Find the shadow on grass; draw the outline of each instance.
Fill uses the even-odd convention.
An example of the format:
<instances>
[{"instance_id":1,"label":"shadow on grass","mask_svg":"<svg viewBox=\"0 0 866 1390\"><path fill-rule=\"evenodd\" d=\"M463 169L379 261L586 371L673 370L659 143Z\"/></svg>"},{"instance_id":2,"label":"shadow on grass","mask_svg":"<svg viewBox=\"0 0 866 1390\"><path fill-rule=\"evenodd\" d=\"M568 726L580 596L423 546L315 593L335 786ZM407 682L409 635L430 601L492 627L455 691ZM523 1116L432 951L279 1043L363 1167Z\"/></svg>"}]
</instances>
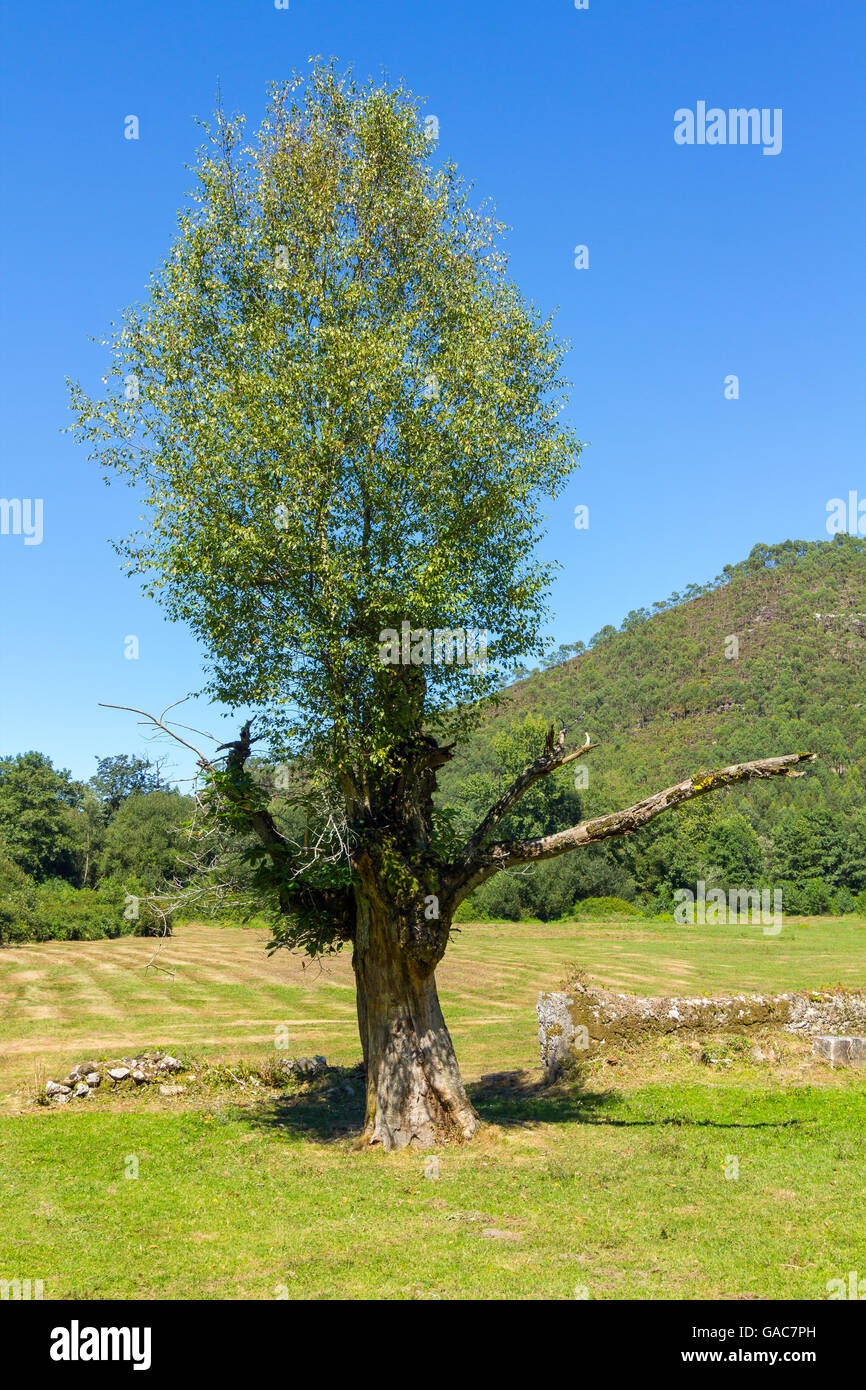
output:
<instances>
[{"instance_id":1,"label":"shadow on grass","mask_svg":"<svg viewBox=\"0 0 866 1390\"><path fill-rule=\"evenodd\" d=\"M781 1129L804 1123L799 1118L729 1120L694 1117L686 1112L652 1115L628 1113L629 1100L616 1090L592 1091L585 1089L579 1076L551 1084L531 1072L496 1073L467 1086L467 1092L483 1122L506 1127L533 1127L540 1124L575 1123L616 1127L705 1127L724 1130ZM339 1142L356 1137L362 1128L364 1107L364 1074L361 1065L351 1068L332 1068L324 1075L305 1082L244 1115L253 1128L308 1138L320 1143Z\"/></svg>"},{"instance_id":2,"label":"shadow on grass","mask_svg":"<svg viewBox=\"0 0 866 1390\"><path fill-rule=\"evenodd\" d=\"M350 1068L330 1068L326 1073L303 1082L252 1111L245 1111L244 1115L253 1128L279 1132L311 1139L321 1143L334 1142L351 1138L358 1134L363 1126L365 1089L363 1065Z\"/></svg>"},{"instance_id":3,"label":"shadow on grass","mask_svg":"<svg viewBox=\"0 0 866 1390\"><path fill-rule=\"evenodd\" d=\"M526 1071L497 1074L485 1077L467 1089L478 1113L485 1122L506 1126L528 1126L541 1123L551 1124L572 1122L615 1127L706 1127L722 1129L780 1129L803 1123L799 1118L739 1120L700 1118L684 1113L649 1115L612 1113L629 1109L629 1098L616 1090L589 1091L579 1071L568 1078L551 1083Z\"/></svg>"}]
</instances>

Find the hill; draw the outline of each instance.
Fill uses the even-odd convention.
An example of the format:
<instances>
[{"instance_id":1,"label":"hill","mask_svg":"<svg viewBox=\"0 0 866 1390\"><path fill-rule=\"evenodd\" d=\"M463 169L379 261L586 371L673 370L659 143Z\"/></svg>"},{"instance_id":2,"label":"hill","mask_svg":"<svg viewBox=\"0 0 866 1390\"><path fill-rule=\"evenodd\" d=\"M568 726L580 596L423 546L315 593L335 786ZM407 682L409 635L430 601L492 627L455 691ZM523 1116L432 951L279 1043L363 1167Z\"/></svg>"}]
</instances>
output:
<instances>
[{"instance_id":1,"label":"hill","mask_svg":"<svg viewBox=\"0 0 866 1390\"><path fill-rule=\"evenodd\" d=\"M820 758L806 777L734 790L693 805L643 830L624 847L594 850L585 859L614 867L583 882L577 869L544 864L498 892L509 904L544 915L544 903L527 886L551 874L575 883L578 898L597 888L667 907L675 886L694 886L696 871L717 866L724 841L740 842L740 855L728 854L741 885L787 883L791 911L826 910L836 894L836 910L848 910L848 898L866 888L866 540L840 534L831 541L757 545L745 561L727 567L717 579L627 616L620 629L604 628L585 650L515 683L460 757L442 773L442 801L454 808L460 827L471 819L484 791L509 779L545 724L576 721L575 734L603 744L587 761L586 787L563 779L532 812L539 831L561 827L543 823L545 808L559 822L577 809L585 816L619 808L658 788L709 767L810 747ZM495 879L476 899L476 907L496 898ZM671 839L691 842L691 855ZM668 863L646 862L667 854Z\"/></svg>"}]
</instances>

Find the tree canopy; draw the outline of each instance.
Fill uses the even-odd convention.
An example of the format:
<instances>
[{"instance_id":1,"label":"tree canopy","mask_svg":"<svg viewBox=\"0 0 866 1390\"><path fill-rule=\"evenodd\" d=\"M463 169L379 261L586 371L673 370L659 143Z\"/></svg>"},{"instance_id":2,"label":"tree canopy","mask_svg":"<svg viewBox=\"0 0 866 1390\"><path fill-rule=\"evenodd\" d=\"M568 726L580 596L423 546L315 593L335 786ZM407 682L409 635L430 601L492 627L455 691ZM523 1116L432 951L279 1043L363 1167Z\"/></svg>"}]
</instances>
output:
<instances>
[{"instance_id":1,"label":"tree canopy","mask_svg":"<svg viewBox=\"0 0 866 1390\"><path fill-rule=\"evenodd\" d=\"M147 527L120 547L143 586L201 638L208 653L210 694L231 706L254 710L285 756L306 753L361 795L365 776L388 761L405 729L422 719L453 731L496 685L494 667L538 646L549 569L533 554L542 522L541 499L559 492L581 450L571 431L556 422L566 387L560 376L563 349L507 278L499 223L473 207L453 165L436 166L417 104L408 93L338 78L330 67L317 67L299 101L300 78L276 88L257 138L244 144L244 121L219 114L198 160L194 206L182 213L177 237L142 309L130 310L112 343L109 396L96 403L75 390L79 430L106 468L135 484L146 507ZM408 620L413 631L472 627L491 633L490 667L430 664L418 680L382 667L379 634Z\"/></svg>"}]
</instances>

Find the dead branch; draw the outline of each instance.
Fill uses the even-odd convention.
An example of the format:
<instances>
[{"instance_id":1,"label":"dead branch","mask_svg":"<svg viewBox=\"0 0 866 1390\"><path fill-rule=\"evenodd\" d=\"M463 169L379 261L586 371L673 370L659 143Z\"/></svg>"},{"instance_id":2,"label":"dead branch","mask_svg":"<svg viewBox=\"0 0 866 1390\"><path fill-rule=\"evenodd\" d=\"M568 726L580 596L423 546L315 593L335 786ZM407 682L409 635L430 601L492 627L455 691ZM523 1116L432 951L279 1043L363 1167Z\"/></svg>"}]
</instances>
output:
<instances>
[{"instance_id":1,"label":"dead branch","mask_svg":"<svg viewBox=\"0 0 866 1390\"><path fill-rule=\"evenodd\" d=\"M656 793L621 811L593 818L563 831L527 840L483 845L475 849L471 857L466 857L451 882L454 906L473 889L502 869L552 858L580 847L632 832L644 826L660 814L707 792L749 780L777 776L803 776L796 769L800 763L814 761L816 755L810 751L733 765L692 777Z\"/></svg>"},{"instance_id":2,"label":"dead branch","mask_svg":"<svg viewBox=\"0 0 866 1390\"><path fill-rule=\"evenodd\" d=\"M591 742L590 735L586 732L584 744L567 754L565 750L566 735L573 725L566 725L556 734L555 726L551 725L547 733L544 750L534 762L527 766L489 811L463 847L461 857L466 861L471 860L495 828L505 817L524 794L538 781L599 746Z\"/></svg>"}]
</instances>

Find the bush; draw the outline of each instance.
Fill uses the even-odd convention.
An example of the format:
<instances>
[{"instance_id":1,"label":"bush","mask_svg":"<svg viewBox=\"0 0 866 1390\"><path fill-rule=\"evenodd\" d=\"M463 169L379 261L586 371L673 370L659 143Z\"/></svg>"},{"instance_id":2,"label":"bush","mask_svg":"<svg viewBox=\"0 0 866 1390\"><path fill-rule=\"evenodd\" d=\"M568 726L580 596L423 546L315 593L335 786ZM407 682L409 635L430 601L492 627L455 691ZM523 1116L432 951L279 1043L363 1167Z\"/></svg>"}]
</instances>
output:
<instances>
[{"instance_id":1,"label":"bush","mask_svg":"<svg viewBox=\"0 0 866 1390\"><path fill-rule=\"evenodd\" d=\"M75 889L63 881L52 880L38 886L24 874L23 881L8 872L7 861L0 859L0 945L53 940L97 940L135 933L139 924L124 917L124 892L117 884L100 885L97 889Z\"/></svg>"},{"instance_id":2,"label":"bush","mask_svg":"<svg viewBox=\"0 0 866 1390\"><path fill-rule=\"evenodd\" d=\"M509 873L502 873L483 885L460 904L454 920L460 922L473 922L518 921L525 915L519 881Z\"/></svg>"},{"instance_id":3,"label":"bush","mask_svg":"<svg viewBox=\"0 0 866 1390\"><path fill-rule=\"evenodd\" d=\"M781 889L783 910L786 915L816 916L829 913L833 910L834 898L834 891L824 880L813 878L804 883L800 882L783 881L775 886Z\"/></svg>"},{"instance_id":4,"label":"bush","mask_svg":"<svg viewBox=\"0 0 866 1390\"><path fill-rule=\"evenodd\" d=\"M595 897L581 900L577 902L568 917L562 920L581 921L612 921L627 918L638 918L643 915L633 904L616 897Z\"/></svg>"},{"instance_id":5,"label":"bush","mask_svg":"<svg viewBox=\"0 0 866 1390\"><path fill-rule=\"evenodd\" d=\"M836 893L833 899L832 910L835 915L842 915L853 913L856 909L857 905L857 901L854 895L846 888L842 887Z\"/></svg>"}]
</instances>

